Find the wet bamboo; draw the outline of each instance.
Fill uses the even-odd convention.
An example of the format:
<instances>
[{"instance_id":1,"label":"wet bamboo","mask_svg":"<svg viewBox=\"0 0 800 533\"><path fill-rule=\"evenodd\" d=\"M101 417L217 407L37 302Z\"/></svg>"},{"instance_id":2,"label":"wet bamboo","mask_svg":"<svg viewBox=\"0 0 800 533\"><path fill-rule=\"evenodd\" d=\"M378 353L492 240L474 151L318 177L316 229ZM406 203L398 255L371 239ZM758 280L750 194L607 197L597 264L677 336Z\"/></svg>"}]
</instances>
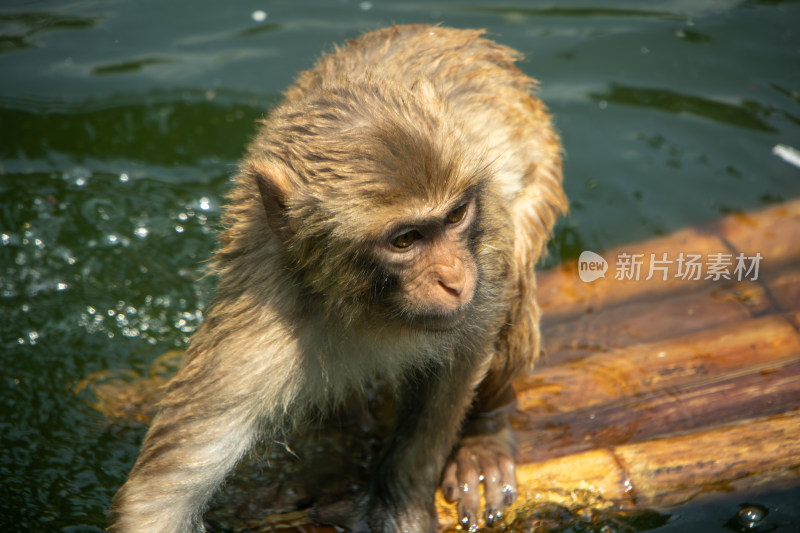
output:
<instances>
[{"instance_id":1,"label":"wet bamboo","mask_svg":"<svg viewBox=\"0 0 800 533\"><path fill-rule=\"evenodd\" d=\"M518 459L522 462L540 461L593 449L602 448L700 429L745 418L760 417L800 409L800 351L792 357L779 361L747 367L662 389L647 394L625 397L612 402L551 416L522 415L516 422L520 446Z\"/></svg>"},{"instance_id":2,"label":"wet bamboo","mask_svg":"<svg viewBox=\"0 0 800 533\"><path fill-rule=\"evenodd\" d=\"M786 314L769 316L749 321L745 327L736 324L699 332L685 337L635 346L587 357L578 362L541 368L515 384L519 409L535 416L567 412L615 400L621 397L647 393L660 388L670 387L724 372L783 359L800 353L800 335L793 323L800 311Z\"/></svg>"}]
</instances>

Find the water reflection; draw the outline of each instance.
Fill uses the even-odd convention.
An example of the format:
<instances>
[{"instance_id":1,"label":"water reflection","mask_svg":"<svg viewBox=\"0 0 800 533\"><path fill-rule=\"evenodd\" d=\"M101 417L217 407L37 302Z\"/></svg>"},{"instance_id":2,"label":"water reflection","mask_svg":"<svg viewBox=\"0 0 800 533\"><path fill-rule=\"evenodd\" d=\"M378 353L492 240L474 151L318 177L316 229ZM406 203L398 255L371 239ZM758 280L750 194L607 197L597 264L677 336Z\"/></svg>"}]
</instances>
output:
<instances>
[{"instance_id":1,"label":"water reflection","mask_svg":"<svg viewBox=\"0 0 800 533\"><path fill-rule=\"evenodd\" d=\"M766 518L768 513L767 509L759 505L749 504L745 504L744 503L737 514L738 524L748 529L753 529Z\"/></svg>"},{"instance_id":2,"label":"water reflection","mask_svg":"<svg viewBox=\"0 0 800 533\"><path fill-rule=\"evenodd\" d=\"M240 31L235 35L238 37L250 37L260 35L265 33L277 31L283 28L281 24L265 23L267 24L260 24L249 27Z\"/></svg>"},{"instance_id":3,"label":"water reflection","mask_svg":"<svg viewBox=\"0 0 800 533\"><path fill-rule=\"evenodd\" d=\"M0 54L18 51L23 49L37 47L35 36L40 33L50 31L69 29L75 30L94 27L102 17L82 17L67 15L61 13L42 11L34 12L0 12Z\"/></svg>"},{"instance_id":4,"label":"water reflection","mask_svg":"<svg viewBox=\"0 0 800 533\"><path fill-rule=\"evenodd\" d=\"M778 132L775 128L768 124L764 119L769 117L771 111L761 104L755 101L745 100L739 105L728 104L706 98L688 95L669 90L628 86L614 83L607 91L590 93L588 97L598 102L611 102L666 111L675 114L686 113L727 124L763 132Z\"/></svg>"},{"instance_id":5,"label":"water reflection","mask_svg":"<svg viewBox=\"0 0 800 533\"><path fill-rule=\"evenodd\" d=\"M135 162L144 161L151 165L177 166L182 165L203 167L215 162L224 170L227 162L237 160L248 137L254 130L254 123L265 113L259 106L269 106L270 100L259 99L257 106L247 104L248 100L256 102L252 96L231 94L221 90L215 94L214 102L207 101L204 93L186 91L176 94L153 95L130 105L120 98L83 104L79 106L62 106L58 109L27 103L28 109L0 105L0 118L4 131L16 133L13 143L7 142L0 143L0 155L5 161L6 171L14 169L8 165L22 156L27 160L52 160L54 153L73 156L79 162L89 156L103 160L125 158ZM81 185L89 171L85 166L71 170L72 178ZM230 100L246 102L235 103Z\"/></svg>"},{"instance_id":6,"label":"water reflection","mask_svg":"<svg viewBox=\"0 0 800 533\"><path fill-rule=\"evenodd\" d=\"M118 74L137 71L153 65L167 65L175 63L173 59L157 57L147 57L142 59L126 61L112 64L96 66L90 69L91 74L96 75Z\"/></svg>"}]
</instances>

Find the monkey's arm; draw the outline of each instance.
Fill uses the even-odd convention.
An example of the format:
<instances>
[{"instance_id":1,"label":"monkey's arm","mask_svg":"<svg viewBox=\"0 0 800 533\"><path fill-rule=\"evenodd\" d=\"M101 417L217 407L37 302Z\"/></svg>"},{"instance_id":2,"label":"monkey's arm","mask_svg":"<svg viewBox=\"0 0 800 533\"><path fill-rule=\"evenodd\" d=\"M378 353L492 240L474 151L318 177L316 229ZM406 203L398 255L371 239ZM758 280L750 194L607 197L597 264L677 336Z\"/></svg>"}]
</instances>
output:
<instances>
[{"instance_id":1,"label":"monkey's arm","mask_svg":"<svg viewBox=\"0 0 800 533\"><path fill-rule=\"evenodd\" d=\"M373 533L411 531L423 533L435 530L436 517L432 496L436 490L446 458L458 438L459 429L472 398L470 383L474 380L475 368L453 364L435 369L421 369L409 379L403 402L394 423L392 435L388 441L377 474L373 477L366 508L368 526Z\"/></svg>"},{"instance_id":2,"label":"monkey's arm","mask_svg":"<svg viewBox=\"0 0 800 533\"><path fill-rule=\"evenodd\" d=\"M264 407L281 404L279 399L265 396L288 389L288 372L270 371L274 358L249 351L250 358L240 358L218 346L213 352L196 354L168 384L166 395L144 441L141 452L128 480L116 495L112 511L114 522L111 530L116 532L191 533L202 531L201 514L208 500L243 454L249 450L260 427L265 427L267 436L274 435L281 419Z\"/></svg>"},{"instance_id":3,"label":"monkey's arm","mask_svg":"<svg viewBox=\"0 0 800 533\"><path fill-rule=\"evenodd\" d=\"M240 410L234 413L217 409L210 400L189 404L169 406L160 411L148 433L138 460L128 480L116 496L112 512L115 519L112 530L119 532L191 532L202 531L200 514L208 499L221 483L228 472L252 444L255 422Z\"/></svg>"},{"instance_id":4,"label":"monkey's arm","mask_svg":"<svg viewBox=\"0 0 800 533\"><path fill-rule=\"evenodd\" d=\"M514 501L516 494L515 465L516 440L508 419L515 402L512 380L531 368L540 351L539 310L536 299L535 266L558 217L567 211L567 202L562 186L561 144L552 128L544 105L525 89L497 100L508 107L487 107L487 117L474 113L466 115L474 118L468 124L477 142L484 138L483 134L491 120L498 120L493 129L501 131L510 125L515 129L506 136L496 135L489 138L488 152L498 161L499 176L504 179L515 175L518 188L510 198L509 214L512 222L515 241L513 254L512 293L516 295L512 302L505 325L499 332L496 344L498 349L492 367L480 386L476 400L465 425L459 446L450 457L442 478L442 492L449 501L458 501L459 516L474 524L479 510L478 484L484 483L487 523L496 522L502 509Z\"/></svg>"}]
</instances>

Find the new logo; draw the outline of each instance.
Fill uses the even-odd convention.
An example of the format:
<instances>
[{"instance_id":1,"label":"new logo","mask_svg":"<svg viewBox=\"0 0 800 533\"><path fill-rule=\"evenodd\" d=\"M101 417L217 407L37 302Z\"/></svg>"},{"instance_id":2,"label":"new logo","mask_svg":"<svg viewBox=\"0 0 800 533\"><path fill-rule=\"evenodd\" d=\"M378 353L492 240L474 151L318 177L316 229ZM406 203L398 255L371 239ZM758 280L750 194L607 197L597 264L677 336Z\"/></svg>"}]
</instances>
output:
<instances>
[{"instance_id":1,"label":"new logo","mask_svg":"<svg viewBox=\"0 0 800 533\"><path fill-rule=\"evenodd\" d=\"M608 269L608 263L603 257L596 253L591 251L583 251L580 255L578 261L578 270L579 276L582 281L587 283L592 282L601 277L604 277Z\"/></svg>"}]
</instances>

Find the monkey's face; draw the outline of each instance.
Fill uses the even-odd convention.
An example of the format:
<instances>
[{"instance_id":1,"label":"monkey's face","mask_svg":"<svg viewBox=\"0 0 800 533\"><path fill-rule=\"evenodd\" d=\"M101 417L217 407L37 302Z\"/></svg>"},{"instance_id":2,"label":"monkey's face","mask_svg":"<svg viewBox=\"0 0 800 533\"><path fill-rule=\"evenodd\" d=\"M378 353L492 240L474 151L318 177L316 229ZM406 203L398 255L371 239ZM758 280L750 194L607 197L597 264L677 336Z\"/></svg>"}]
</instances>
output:
<instances>
[{"instance_id":1,"label":"monkey's face","mask_svg":"<svg viewBox=\"0 0 800 533\"><path fill-rule=\"evenodd\" d=\"M357 322L383 323L390 328L407 326L438 331L451 330L483 320L482 307L502 293L508 256L514 245L505 231L509 225L505 206L497 202L492 167L486 163L482 148L470 145L431 84L420 94L386 79L378 83L364 80L338 89L332 86L316 93L301 107L276 110L270 130L254 145L243 171L255 180L266 214L266 223L282 244L280 259L295 278L294 286L305 293L304 313L319 309L324 316L347 324Z\"/></svg>"},{"instance_id":2,"label":"monkey's face","mask_svg":"<svg viewBox=\"0 0 800 533\"><path fill-rule=\"evenodd\" d=\"M460 321L470 306L478 283L478 270L470 244L475 228L477 217L477 205L474 197L466 197L434 210L423 217L411 219L394 224L388 228L384 238L377 241L375 254L379 262L396 281L396 286L387 296L389 305L405 320L426 328L443 329Z\"/></svg>"}]
</instances>

